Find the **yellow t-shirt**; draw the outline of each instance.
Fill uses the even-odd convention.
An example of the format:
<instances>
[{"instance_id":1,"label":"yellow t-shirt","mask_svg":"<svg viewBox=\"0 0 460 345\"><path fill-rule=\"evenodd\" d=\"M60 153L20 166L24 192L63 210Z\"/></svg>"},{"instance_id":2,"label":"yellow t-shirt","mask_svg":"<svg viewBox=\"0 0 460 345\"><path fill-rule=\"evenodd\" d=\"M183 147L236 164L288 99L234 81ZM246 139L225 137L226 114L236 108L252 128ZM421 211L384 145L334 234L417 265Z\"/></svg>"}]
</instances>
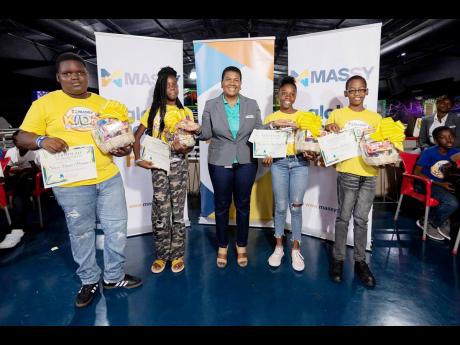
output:
<instances>
[{"instance_id":1,"label":"yellow t-shirt","mask_svg":"<svg viewBox=\"0 0 460 345\"><path fill-rule=\"evenodd\" d=\"M298 110L294 113L290 114L279 111L273 113L268 115L264 119L264 124L268 124L270 122L277 120L291 120L297 124L300 129L306 129L301 126L299 121L301 116L307 113L303 111ZM292 131L288 138L287 150L286 155L296 155L295 142L295 133L296 132ZM315 114L310 112L310 114L315 115Z\"/></svg>"},{"instance_id":2,"label":"yellow t-shirt","mask_svg":"<svg viewBox=\"0 0 460 345\"><path fill-rule=\"evenodd\" d=\"M43 135L60 138L65 141L69 146L88 145L93 145L96 159L97 178L62 185L62 187L71 187L98 184L116 175L119 171L117 167L113 162L112 155L103 153L97 146L92 136L91 132L97 119L97 113L106 101L103 97L90 92L90 97L84 99L74 98L67 95L61 89L50 93L33 102L22 123L19 129L39 135Z\"/></svg>"},{"instance_id":3,"label":"yellow t-shirt","mask_svg":"<svg viewBox=\"0 0 460 345\"><path fill-rule=\"evenodd\" d=\"M376 128L379 124L382 118L378 113L370 111L366 109L360 112L353 111L348 107L337 109L331 112L327 121L327 124L336 123L341 129L345 129L357 127L364 129L365 128ZM348 173L361 176L377 176L378 170L376 167L366 164L360 156L344 161L337 164L336 169L339 172Z\"/></svg>"},{"instance_id":4,"label":"yellow t-shirt","mask_svg":"<svg viewBox=\"0 0 460 345\"><path fill-rule=\"evenodd\" d=\"M185 107L183 109L179 109L176 105L166 105L166 112L164 120L165 124L165 127L162 133L161 138L165 143L172 140L172 136L176 131L176 125L181 121L187 118L194 120L193 113L189 108ZM160 123L159 109L153 121L153 131L152 135L154 138L158 138ZM148 120L150 108L145 112L140 120L140 122L144 127L148 128Z\"/></svg>"}]
</instances>

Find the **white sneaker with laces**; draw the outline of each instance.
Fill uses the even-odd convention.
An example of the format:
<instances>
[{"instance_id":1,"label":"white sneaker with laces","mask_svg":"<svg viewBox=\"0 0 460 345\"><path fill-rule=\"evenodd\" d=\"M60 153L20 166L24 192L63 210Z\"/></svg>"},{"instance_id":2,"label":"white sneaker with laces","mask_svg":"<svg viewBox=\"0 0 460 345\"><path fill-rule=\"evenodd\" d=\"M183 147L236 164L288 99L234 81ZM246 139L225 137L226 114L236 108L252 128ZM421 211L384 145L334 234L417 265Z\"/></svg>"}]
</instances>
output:
<instances>
[{"instance_id":1,"label":"white sneaker with laces","mask_svg":"<svg viewBox=\"0 0 460 345\"><path fill-rule=\"evenodd\" d=\"M303 256L300 254L300 250L292 250L291 255L292 261L292 265L293 269L297 271L301 271L304 270L305 267L304 260Z\"/></svg>"},{"instance_id":2,"label":"white sneaker with laces","mask_svg":"<svg viewBox=\"0 0 460 345\"><path fill-rule=\"evenodd\" d=\"M269 265L273 267L279 267L281 263L281 261L284 255L284 250L282 246L276 246L274 251L268 260Z\"/></svg>"}]
</instances>

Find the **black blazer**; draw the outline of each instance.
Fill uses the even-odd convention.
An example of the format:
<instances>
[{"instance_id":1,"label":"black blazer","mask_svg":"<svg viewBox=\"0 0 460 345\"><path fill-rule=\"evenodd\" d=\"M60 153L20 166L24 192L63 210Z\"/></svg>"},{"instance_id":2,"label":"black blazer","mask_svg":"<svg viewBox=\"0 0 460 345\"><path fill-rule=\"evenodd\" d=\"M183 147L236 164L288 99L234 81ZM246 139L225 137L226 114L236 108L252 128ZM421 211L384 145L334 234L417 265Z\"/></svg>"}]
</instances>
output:
<instances>
[{"instance_id":1,"label":"black blazer","mask_svg":"<svg viewBox=\"0 0 460 345\"><path fill-rule=\"evenodd\" d=\"M435 115L427 116L422 119L422 121L418 140L420 148L426 148L435 145L429 141L429 130L434 121L434 116L438 116L436 114ZM448 113L446 121L445 126L452 128L455 133L456 137L454 144L454 148L460 148L460 118L458 114L454 113Z\"/></svg>"}]
</instances>

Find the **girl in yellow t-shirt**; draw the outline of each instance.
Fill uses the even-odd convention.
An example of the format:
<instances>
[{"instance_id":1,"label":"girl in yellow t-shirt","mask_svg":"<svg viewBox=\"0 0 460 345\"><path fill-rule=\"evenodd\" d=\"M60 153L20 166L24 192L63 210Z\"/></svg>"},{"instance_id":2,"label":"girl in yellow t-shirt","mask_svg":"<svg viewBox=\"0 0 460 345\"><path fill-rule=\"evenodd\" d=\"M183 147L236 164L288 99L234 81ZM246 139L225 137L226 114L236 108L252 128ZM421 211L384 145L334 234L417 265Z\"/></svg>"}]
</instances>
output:
<instances>
[{"instance_id":1,"label":"girl in yellow t-shirt","mask_svg":"<svg viewBox=\"0 0 460 345\"><path fill-rule=\"evenodd\" d=\"M164 67L158 73L158 77L154 91L152 105L145 113L141 119L141 123L135 133L134 153L136 165L151 170L153 187L152 223L157 257L150 268L153 273L159 273L163 271L167 262L171 260L171 270L176 273L184 270L185 235L184 210L187 186L188 166L186 155L193 147L184 146L176 134L180 130L192 134L199 130L200 126L194 122L191 110L183 106L177 97L178 95L177 74L175 70L170 67ZM169 144L171 148L171 160L169 175L165 171L157 168L150 162L145 161L140 158L140 140L147 128L153 138L158 138Z\"/></svg>"},{"instance_id":2,"label":"girl in yellow t-shirt","mask_svg":"<svg viewBox=\"0 0 460 345\"><path fill-rule=\"evenodd\" d=\"M272 180L272 185L275 201L275 218L274 216L276 245L275 250L268 260L269 265L273 267L278 267L281 263L284 253L282 238L284 234L284 227L288 205L290 209L292 229L292 246L291 257L293 270L302 271L305 267L303 258L300 252L302 221L302 207L304 195L306 191L308 182L308 164L307 157L311 157L309 153L301 154L296 154L294 139L296 129L304 129L306 121L301 121L302 117L309 116L315 116L314 114L306 113L293 108L296 97L297 89L294 77L287 76L281 82L278 95L280 103L280 110L267 116L264 121L265 124L270 124L270 128L275 129L281 128L290 129L286 158L274 159L267 157L263 159L264 166L271 166Z\"/></svg>"}]
</instances>

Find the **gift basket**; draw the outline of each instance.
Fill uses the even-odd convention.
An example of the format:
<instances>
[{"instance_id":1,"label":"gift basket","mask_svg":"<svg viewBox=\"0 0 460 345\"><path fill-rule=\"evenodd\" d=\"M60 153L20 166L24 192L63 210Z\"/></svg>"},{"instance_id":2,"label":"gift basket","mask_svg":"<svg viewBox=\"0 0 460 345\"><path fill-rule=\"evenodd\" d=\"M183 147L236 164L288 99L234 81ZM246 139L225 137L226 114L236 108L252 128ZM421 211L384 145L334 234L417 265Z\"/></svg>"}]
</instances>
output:
<instances>
[{"instance_id":1,"label":"gift basket","mask_svg":"<svg viewBox=\"0 0 460 345\"><path fill-rule=\"evenodd\" d=\"M135 140L132 131L130 124L133 120L128 117L128 110L125 105L117 101L109 100L103 106L99 112L99 115L93 130L92 135L97 145L102 152L107 153L113 150L133 144Z\"/></svg>"},{"instance_id":2,"label":"gift basket","mask_svg":"<svg viewBox=\"0 0 460 345\"><path fill-rule=\"evenodd\" d=\"M192 120L187 117L186 119L182 120L177 124L176 129L175 137L179 140L180 144L189 148L193 147L196 145L196 141L194 136L192 133L199 129L199 125Z\"/></svg>"},{"instance_id":3,"label":"gift basket","mask_svg":"<svg viewBox=\"0 0 460 345\"><path fill-rule=\"evenodd\" d=\"M317 139L318 136L322 136L325 132L321 130L322 126L321 118L313 113L309 112L301 114L297 120L298 129L295 134L295 147L298 153L307 151L311 151L319 153L320 149Z\"/></svg>"},{"instance_id":4,"label":"gift basket","mask_svg":"<svg viewBox=\"0 0 460 345\"><path fill-rule=\"evenodd\" d=\"M400 121L394 122L392 118L384 118L373 133L364 132L362 139L360 142L361 156L365 163L372 166L378 166L395 163L400 161L399 152L403 150L403 145L402 143L405 138L404 131L404 126Z\"/></svg>"}]
</instances>

